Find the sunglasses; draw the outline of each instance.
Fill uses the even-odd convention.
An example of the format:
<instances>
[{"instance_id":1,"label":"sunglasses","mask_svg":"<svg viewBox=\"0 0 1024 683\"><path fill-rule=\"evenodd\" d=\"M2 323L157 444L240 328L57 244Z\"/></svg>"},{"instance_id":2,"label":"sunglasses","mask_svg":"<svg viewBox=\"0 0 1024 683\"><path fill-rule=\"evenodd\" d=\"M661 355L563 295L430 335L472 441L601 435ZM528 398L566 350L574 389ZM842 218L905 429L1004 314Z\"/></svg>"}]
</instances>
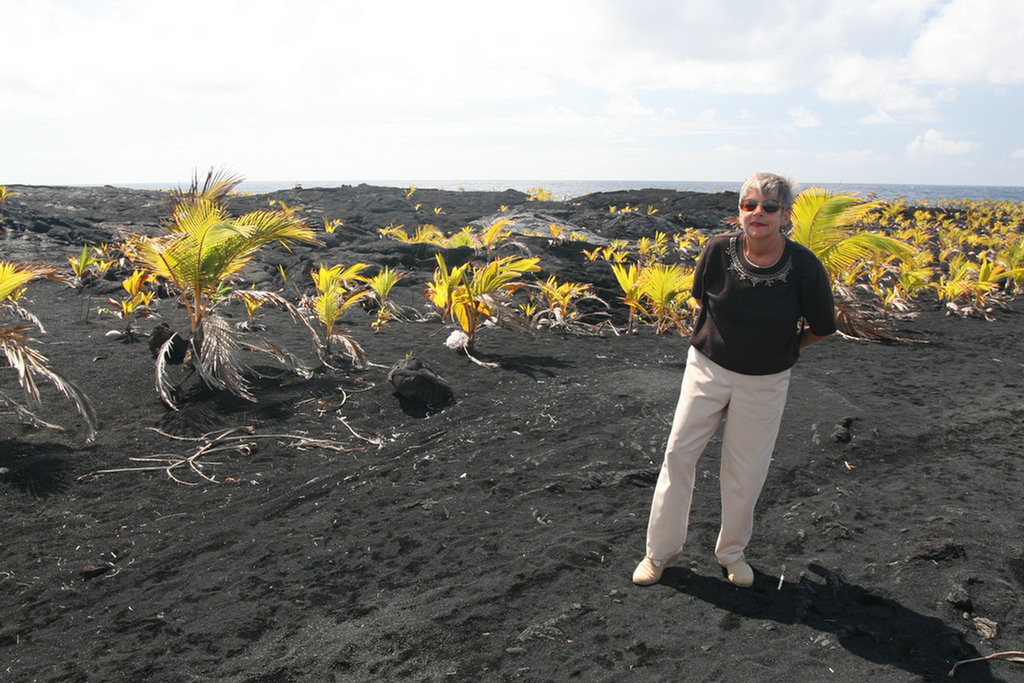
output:
<instances>
[{"instance_id":1,"label":"sunglasses","mask_svg":"<svg viewBox=\"0 0 1024 683\"><path fill-rule=\"evenodd\" d=\"M740 203L740 208L746 212L754 212L758 207L760 205L764 212L769 214L777 212L781 208L781 204L777 201L773 200L768 200L760 202L753 199L746 199Z\"/></svg>"}]
</instances>

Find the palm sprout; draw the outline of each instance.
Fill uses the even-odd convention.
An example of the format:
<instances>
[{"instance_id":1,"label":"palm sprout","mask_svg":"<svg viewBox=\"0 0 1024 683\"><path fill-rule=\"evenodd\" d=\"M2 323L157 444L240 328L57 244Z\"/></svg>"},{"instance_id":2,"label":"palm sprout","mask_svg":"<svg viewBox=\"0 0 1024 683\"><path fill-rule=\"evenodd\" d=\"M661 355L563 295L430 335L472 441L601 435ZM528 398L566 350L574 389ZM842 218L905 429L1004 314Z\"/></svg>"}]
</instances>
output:
<instances>
[{"instance_id":1,"label":"palm sprout","mask_svg":"<svg viewBox=\"0 0 1024 683\"><path fill-rule=\"evenodd\" d=\"M332 342L341 343L355 364L364 364L365 356L361 347L347 332L336 325L344 312L370 294L371 290L366 287L367 278L359 274L370 266L366 264L358 263L347 268L340 264L330 268L321 265L318 270L310 272L316 288L316 297L304 300L303 305L310 310L324 327L325 332L323 346L324 354L328 359L333 355Z\"/></svg>"},{"instance_id":2,"label":"palm sprout","mask_svg":"<svg viewBox=\"0 0 1024 683\"><path fill-rule=\"evenodd\" d=\"M551 275L546 280L535 285L537 297L531 296L531 302L520 308L535 327L576 332L597 333L603 325L586 322L587 314L580 310L579 306L582 301L593 301L603 305L607 308L607 304L593 293L592 285L574 282L559 282L555 276ZM543 308L538 308L536 304L537 299L543 303Z\"/></svg>"},{"instance_id":3,"label":"palm sprout","mask_svg":"<svg viewBox=\"0 0 1024 683\"><path fill-rule=\"evenodd\" d=\"M624 294L621 300L629 309L629 316L626 333L633 333L638 316L645 313L641 299L640 282L640 271L635 264L623 265L616 263L611 263L611 267Z\"/></svg>"},{"instance_id":4,"label":"palm sprout","mask_svg":"<svg viewBox=\"0 0 1024 683\"><path fill-rule=\"evenodd\" d=\"M89 442L94 437L97 421L90 402L84 393L74 384L49 368L47 358L30 346L31 338L27 333L33 325L45 333L40 321L18 303L26 285L36 279L43 278L64 282L64 278L55 267L39 264L17 264L0 261L0 314L4 318L0 322L0 345L9 366L16 371L20 386L30 407L42 405L37 383L37 379L45 379L55 386L63 395L73 402L86 423ZM28 407L22 405L0 391L0 400L12 405L16 411L36 424L52 427L35 416ZM30 324L15 323L12 318L23 320Z\"/></svg>"},{"instance_id":5,"label":"palm sprout","mask_svg":"<svg viewBox=\"0 0 1024 683\"><path fill-rule=\"evenodd\" d=\"M528 321L516 312L511 304L511 295L526 285L520 279L524 273L537 272L539 259L507 257L497 259L479 267L467 264L449 270L441 254L435 254L438 266L435 270L433 281L428 284L424 297L437 308L443 320L453 319L461 327L462 339L456 346L468 354L473 347L480 328L485 324L509 327L521 330L530 330Z\"/></svg>"},{"instance_id":6,"label":"palm sprout","mask_svg":"<svg viewBox=\"0 0 1024 683\"><path fill-rule=\"evenodd\" d=\"M287 246L295 242L316 243L313 231L296 215L297 209L290 207L252 212L234 219L223 205L242 178L211 171L201 188L197 177L188 191L178 191L172 195L171 216L165 223L166 234L155 237L135 237L128 241L129 250L134 260L152 276L164 281L179 294L188 314L191 336L192 365L207 386L226 390L253 401L242 374L244 369L237 352L240 347L230 327L215 311L225 301L242 297L243 293L234 291L232 284L238 274L260 248L274 242ZM267 301L284 308L315 337L301 313L291 304L273 292L244 290L245 298ZM167 404L175 408L164 370L164 358L171 348L171 339L161 349L157 365L157 389ZM252 350L263 351L296 370L304 370L289 356L262 339L262 345L246 347Z\"/></svg>"},{"instance_id":7,"label":"palm sprout","mask_svg":"<svg viewBox=\"0 0 1024 683\"><path fill-rule=\"evenodd\" d=\"M851 267L858 261L881 254L890 254L902 259L909 259L915 250L902 241L880 234L856 229L856 225L871 211L878 207L879 202L863 202L851 194L834 194L825 189L809 188L797 197L792 210L792 239L808 248L820 259L834 282L840 273Z\"/></svg>"},{"instance_id":8,"label":"palm sprout","mask_svg":"<svg viewBox=\"0 0 1024 683\"><path fill-rule=\"evenodd\" d=\"M408 277L405 273L400 273L389 267L384 267L374 276L368 279L368 284L372 292L371 296L377 301L378 307L376 319L372 324L373 331L378 332L386 328L390 320L400 310L397 304L390 300L391 291L398 282Z\"/></svg>"},{"instance_id":9,"label":"palm sprout","mask_svg":"<svg viewBox=\"0 0 1024 683\"><path fill-rule=\"evenodd\" d=\"M641 269L637 282L637 287L642 299L646 304L657 334L663 334L673 329L683 335L687 330L687 324L693 310L690 305L694 274L693 270L677 265L669 265L656 263Z\"/></svg>"}]
</instances>

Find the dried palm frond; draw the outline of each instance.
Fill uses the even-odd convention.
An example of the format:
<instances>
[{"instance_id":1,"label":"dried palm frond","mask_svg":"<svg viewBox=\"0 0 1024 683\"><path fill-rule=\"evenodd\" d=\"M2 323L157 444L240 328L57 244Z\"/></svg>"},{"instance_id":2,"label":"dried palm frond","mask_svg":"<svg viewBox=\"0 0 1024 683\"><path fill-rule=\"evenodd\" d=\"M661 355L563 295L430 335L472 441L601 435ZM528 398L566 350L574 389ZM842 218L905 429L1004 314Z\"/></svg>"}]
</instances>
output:
<instances>
[{"instance_id":1,"label":"dried palm frond","mask_svg":"<svg viewBox=\"0 0 1024 683\"><path fill-rule=\"evenodd\" d=\"M53 266L35 263L21 264L0 261L0 312L28 322L30 324L16 324L6 323L0 326L0 346L9 366L15 370L19 384L30 406L42 405L36 379L45 379L74 404L86 423L88 442L94 438L97 424L96 416L86 395L72 382L49 368L47 358L29 345L32 340L27 333L34 326L44 333L42 325L36 317L17 302L28 283L40 277L67 283L66 278ZM15 407L16 411L40 425L53 426L34 415L28 407L22 406L3 394L3 400Z\"/></svg>"},{"instance_id":2,"label":"dried palm frond","mask_svg":"<svg viewBox=\"0 0 1024 683\"><path fill-rule=\"evenodd\" d=\"M48 367L46 357L28 345L30 338L22 333L29 328L25 324L0 330L0 344L8 363L17 373L20 385L27 397L30 405L42 405L36 379L42 378L50 382L56 389L72 402L85 421L88 430L87 441L93 441L97 426L97 419L90 402L85 394L76 385ZM33 421L44 422L27 408L8 400L19 412L28 413Z\"/></svg>"},{"instance_id":3,"label":"dried palm frond","mask_svg":"<svg viewBox=\"0 0 1024 683\"><path fill-rule=\"evenodd\" d=\"M856 339L886 342L903 342L926 343L925 341L906 338L897 335L887 326L874 322L876 316L871 308L858 303L843 299L837 298L835 302L836 320L837 329L841 335Z\"/></svg>"},{"instance_id":4,"label":"dried palm frond","mask_svg":"<svg viewBox=\"0 0 1024 683\"><path fill-rule=\"evenodd\" d=\"M238 341L235 337L234 328L222 317L216 313L206 315L198 332L198 352L196 356L195 368L206 385L215 389L226 390L248 401L256 400L250 391L243 375L246 368L241 361ZM192 348L196 348L195 341Z\"/></svg>"},{"instance_id":5,"label":"dried palm frond","mask_svg":"<svg viewBox=\"0 0 1024 683\"><path fill-rule=\"evenodd\" d=\"M161 399L169 407L176 410L170 378L167 374L167 365L175 351L182 342L181 337L176 333L171 333L156 352L155 379L155 387ZM182 363L186 363L191 356L191 343L187 340L185 344L187 348L182 359Z\"/></svg>"}]
</instances>

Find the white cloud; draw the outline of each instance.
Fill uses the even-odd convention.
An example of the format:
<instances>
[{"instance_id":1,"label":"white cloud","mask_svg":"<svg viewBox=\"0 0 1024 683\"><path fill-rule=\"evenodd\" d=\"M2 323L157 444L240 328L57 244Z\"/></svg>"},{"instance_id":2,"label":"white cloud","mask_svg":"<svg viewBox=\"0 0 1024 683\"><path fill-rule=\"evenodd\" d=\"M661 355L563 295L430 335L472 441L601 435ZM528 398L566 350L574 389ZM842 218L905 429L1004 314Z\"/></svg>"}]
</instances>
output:
<instances>
[{"instance_id":1,"label":"white cloud","mask_svg":"<svg viewBox=\"0 0 1024 683\"><path fill-rule=\"evenodd\" d=\"M909 71L914 77L935 83L958 84L979 80L994 84L1024 84L1024 61L1016 57L1024 40L1024 14L1017 0L953 0L943 5L939 14L926 23L908 55Z\"/></svg>"},{"instance_id":2,"label":"white cloud","mask_svg":"<svg viewBox=\"0 0 1024 683\"><path fill-rule=\"evenodd\" d=\"M917 136L912 142L907 145L907 153L913 156L924 155L961 155L973 151L977 145L968 141L958 141L946 139L940 132L934 129L930 129L922 135Z\"/></svg>"},{"instance_id":3,"label":"white cloud","mask_svg":"<svg viewBox=\"0 0 1024 683\"><path fill-rule=\"evenodd\" d=\"M984 98L998 84L1006 112L1021 101L1012 86L1024 82L1024 61L1012 58L1024 40L1024 16L1011 0L779 0L766 20L751 0L715 4L699 0L518 0L514 9L477 0L439 0L434 4L389 0L366 3L293 0L283 12L279 0L176 0L173 12L160 3L125 0L0 0L0 60L12 66L0 75L0 130L18 131L4 140L0 180L46 182L156 180L222 159L250 177L314 173L325 177L404 176L459 163L481 172L515 154L519 166L547 176L557 164L586 168L578 159L632 160L645 176L644 159L717 161L716 148L733 167L760 163L767 150L743 151L755 138L768 145L773 132L800 130L801 149L777 157L779 163L836 153L836 174L859 158L840 151L845 145L902 148L908 121L929 129L906 147L913 154L957 154L995 148L996 125ZM964 107L968 87L976 105Z\"/></svg>"},{"instance_id":4,"label":"white cloud","mask_svg":"<svg viewBox=\"0 0 1024 683\"><path fill-rule=\"evenodd\" d=\"M820 119L812 112L802 106L798 106L789 109L788 113L790 117L792 125L799 128L811 128L820 126Z\"/></svg>"},{"instance_id":5,"label":"white cloud","mask_svg":"<svg viewBox=\"0 0 1024 683\"><path fill-rule=\"evenodd\" d=\"M1024 149L1017 149L1012 152L1011 156L1015 158L1024 158Z\"/></svg>"},{"instance_id":6,"label":"white cloud","mask_svg":"<svg viewBox=\"0 0 1024 683\"><path fill-rule=\"evenodd\" d=\"M655 112L650 108L644 105L634 97L630 96L613 98L604 105L604 109L611 117L619 119L649 119L655 117Z\"/></svg>"},{"instance_id":7,"label":"white cloud","mask_svg":"<svg viewBox=\"0 0 1024 683\"><path fill-rule=\"evenodd\" d=\"M896 121L895 117L890 112L883 110L877 110L866 116L861 118L856 122L868 125L877 125L890 124Z\"/></svg>"},{"instance_id":8,"label":"white cloud","mask_svg":"<svg viewBox=\"0 0 1024 683\"><path fill-rule=\"evenodd\" d=\"M719 114L717 110L713 108L707 108L697 114L694 120L698 122L709 123L719 119Z\"/></svg>"},{"instance_id":9,"label":"white cloud","mask_svg":"<svg viewBox=\"0 0 1024 683\"><path fill-rule=\"evenodd\" d=\"M853 103L867 104L876 110L876 116L883 116L892 112L922 112L930 109L933 103L914 86L907 84L903 67L898 62L887 59L872 59L859 54L839 54L826 58L829 75L817 86L817 92L827 101L846 104Z\"/></svg>"}]
</instances>

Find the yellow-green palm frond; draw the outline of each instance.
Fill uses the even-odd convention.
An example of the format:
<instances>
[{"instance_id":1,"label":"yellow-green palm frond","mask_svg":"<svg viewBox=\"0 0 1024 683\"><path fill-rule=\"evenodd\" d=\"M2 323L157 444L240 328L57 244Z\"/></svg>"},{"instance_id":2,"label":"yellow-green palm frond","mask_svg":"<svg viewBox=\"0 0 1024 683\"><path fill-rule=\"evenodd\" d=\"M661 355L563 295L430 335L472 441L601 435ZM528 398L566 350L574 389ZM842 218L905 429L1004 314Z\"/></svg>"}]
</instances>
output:
<instances>
[{"instance_id":1,"label":"yellow-green palm frond","mask_svg":"<svg viewBox=\"0 0 1024 683\"><path fill-rule=\"evenodd\" d=\"M5 205L10 199L18 194L17 192L13 192L8 190L6 186L0 186L0 206Z\"/></svg>"},{"instance_id":2,"label":"yellow-green palm frond","mask_svg":"<svg viewBox=\"0 0 1024 683\"><path fill-rule=\"evenodd\" d=\"M673 328L683 334L686 329L686 322L692 311L690 304L694 270L677 265L653 264L642 269L638 279L637 288L641 299L647 303L647 314L653 319L656 333L661 334Z\"/></svg>"},{"instance_id":3,"label":"yellow-green palm frond","mask_svg":"<svg viewBox=\"0 0 1024 683\"><path fill-rule=\"evenodd\" d=\"M639 290L652 304L656 309L669 309L688 298L693 286L693 271L678 265L655 264L642 270L638 279L637 285Z\"/></svg>"},{"instance_id":4,"label":"yellow-green palm frond","mask_svg":"<svg viewBox=\"0 0 1024 683\"><path fill-rule=\"evenodd\" d=\"M229 222L209 222L202 226L189 225L189 229L168 235L149 238L144 237L132 245L132 250L152 276L169 280L177 290L190 299L211 293L228 277L242 269L256 249L246 247L243 234Z\"/></svg>"},{"instance_id":5,"label":"yellow-green palm frond","mask_svg":"<svg viewBox=\"0 0 1024 683\"><path fill-rule=\"evenodd\" d=\"M389 295L394 286L408 275L399 273L390 267L384 267L374 276L368 279L368 283L370 287L381 301L385 300Z\"/></svg>"},{"instance_id":6,"label":"yellow-green palm frond","mask_svg":"<svg viewBox=\"0 0 1024 683\"><path fill-rule=\"evenodd\" d=\"M202 231L209 223L226 222L231 218L229 212L220 204L210 199L209 198L190 198L173 207L170 219L165 225L167 233L194 232Z\"/></svg>"},{"instance_id":7,"label":"yellow-green palm frond","mask_svg":"<svg viewBox=\"0 0 1024 683\"><path fill-rule=\"evenodd\" d=\"M172 217L176 214L176 210L183 205L203 201L211 202L216 205L222 205L239 184L243 181L242 177L225 169L215 170L210 168L202 185L200 185L198 172L194 172L191 186L186 190L177 189L171 192Z\"/></svg>"},{"instance_id":8,"label":"yellow-green palm frond","mask_svg":"<svg viewBox=\"0 0 1024 683\"><path fill-rule=\"evenodd\" d=\"M856 227L868 213L878 208L881 203L877 201L865 202L851 194L835 194L822 188L808 188L797 197L792 208L792 239L810 249L821 261L834 281L839 273L850 268L858 261L873 255L885 253L904 259L911 258L915 250L905 242L880 234L864 231L857 231Z\"/></svg>"},{"instance_id":9,"label":"yellow-green palm frond","mask_svg":"<svg viewBox=\"0 0 1024 683\"><path fill-rule=\"evenodd\" d=\"M314 282L314 286L318 292L326 291L337 279L343 266L339 264L329 268L321 264L317 270L311 271L310 275Z\"/></svg>"},{"instance_id":10,"label":"yellow-green palm frond","mask_svg":"<svg viewBox=\"0 0 1024 683\"><path fill-rule=\"evenodd\" d=\"M508 219L499 219L490 225L480 236L480 241L483 247L490 251L501 242L505 240L511 235L511 231L506 228L513 223Z\"/></svg>"},{"instance_id":11,"label":"yellow-green palm frond","mask_svg":"<svg viewBox=\"0 0 1024 683\"><path fill-rule=\"evenodd\" d=\"M627 266L617 263L611 263L612 270L623 292L628 296L634 293L637 288L640 271L634 263Z\"/></svg>"},{"instance_id":12,"label":"yellow-green palm frond","mask_svg":"<svg viewBox=\"0 0 1024 683\"><path fill-rule=\"evenodd\" d=\"M477 245L477 238L471 226L464 226L459 232L455 233L448 238L445 246L448 248L455 248L464 247L475 248Z\"/></svg>"},{"instance_id":13,"label":"yellow-green palm frond","mask_svg":"<svg viewBox=\"0 0 1024 683\"><path fill-rule=\"evenodd\" d=\"M452 292L451 303L450 307L452 316L459 324L461 328L468 336L470 346L474 340L476 331L479 326L479 321L490 315L490 310L483 302L475 300L469 296L467 290L463 287Z\"/></svg>"},{"instance_id":14,"label":"yellow-green palm frond","mask_svg":"<svg viewBox=\"0 0 1024 683\"><path fill-rule=\"evenodd\" d=\"M511 284L525 273L540 271L538 258L505 257L491 262L482 268L475 269L469 285L470 296L477 297L488 294Z\"/></svg>"},{"instance_id":15,"label":"yellow-green palm frond","mask_svg":"<svg viewBox=\"0 0 1024 683\"><path fill-rule=\"evenodd\" d=\"M255 244L257 248L272 242L278 242L285 246L295 242L316 243L315 231L309 227L304 220L295 215L294 212L270 211L258 211L241 216L233 221L234 225L246 237L248 242Z\"/></svg>"},{"instance_id":16,"label":"yellow-green palm frond","mask_svg":"<svg viewBox=\"0 0 1024 683\"><path fill-rule=\"evenodd\" d=\"M333 329L340 316L356 303L364 298L371 292L367 289L351 290L340 287L329 287L313 299L312 309L317 318L325 327L329 336L333 333Z\"/></svg>"},{"instance_id":17,"label":"yellow-green palm frond","mask_svg":"<svg viewBox=\"0 0 1024 683\"><path fill-rule=\"evenodd\" d=\"M416 244L431 244L440 246L444 243L445 237L443 233L432 224L424 224L417 227L415 233L408 239L409 243Z\"/></svg>"},{"instance_id":18,"label":"yellow-green palm frond","mask_svg":"<svg viewBox=\"0 0 1024 683\"><path fill-rule=\"evenodd\" d=\"M441 314L443 321L451 314L453 301L453 292L461 286L465 280L468 263L450 270L447 265L442 255L438 252L435 256L438 266L435 270L433 280L427 284L427 288L424 296Z\"/></svg>"},{"instance_id":19,"label":"yellow-green palm frond","mask_svg":"<svg viewBox=\"0 0 1024 683\"><path fill-rule=\"evenodd\" d=\"M19 298L20 293L27 284L37 279L42 278L58 281L65 282L65 278L57 268L46 264L34 263L17 264L12 262L0 261L0 302L15 301Z\"/></svg>"},{"instance_id":20,"label":"yellow-green palm frond","mask_svg":"<svg viewBox=\"0 0 1024 683\"><path fill-rule=\"evenodd\" d=\"M329 268L321 264L317 270L310 273L318 292L324 292L331 288L348 287L354 282L368 282L367 278L360 273L369 268L369 264L357 263L346 268L342 263Z\"/></svg>"}]
</instances>

